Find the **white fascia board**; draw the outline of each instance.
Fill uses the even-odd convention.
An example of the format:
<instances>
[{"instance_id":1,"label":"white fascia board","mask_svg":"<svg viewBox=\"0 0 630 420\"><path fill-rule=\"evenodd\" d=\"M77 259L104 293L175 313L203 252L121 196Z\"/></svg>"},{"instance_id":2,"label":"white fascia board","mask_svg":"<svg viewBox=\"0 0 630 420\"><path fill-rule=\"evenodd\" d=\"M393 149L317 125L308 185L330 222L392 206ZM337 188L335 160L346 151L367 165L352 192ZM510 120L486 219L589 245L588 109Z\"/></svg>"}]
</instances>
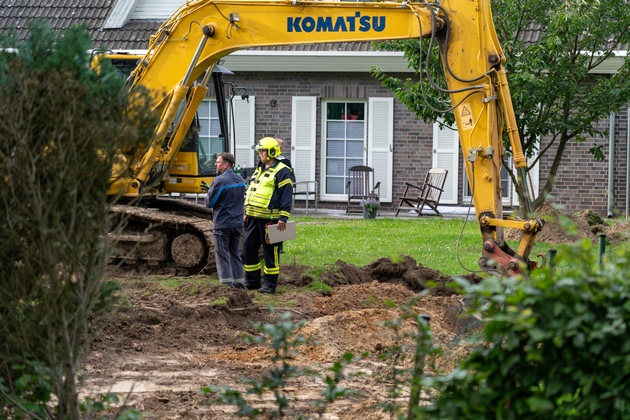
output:
<instances>
[{"instance_id":1,"label":"white fascia board","mask_svg":"<svg viewBox=\"0 0 630 420\"><path fill-rule=\"evenodd\" d=\"M338 51L276 51L254 50L241 50L226 56L224 66L233 71L263 71L276 72L280 71L287 72L368 72L373 65L386 72L414 72L408 68L408 64L402 52L354 51L350 52Z\"/></svg>"},{"instance_id":2,"label":"white fascia board","mask_svg":"<svg viewBox=\"0 0 630 420\"><path fill-rule=\"evenodd\" d=\"M354 51L350 52L330 51L276 51L254 50L240 50L226 56L223 66L234 72L242 71L295 72L368 72L372 66L376 66L385 72L394 72L409 73L414 71L408 68L408 64L402 52ZM627 51L615 51L615 56L607 60L590 73L596 74L615 74L619 69L627 56ZM117 50L114 52L141 55L148 53L146 49L140 50Z\"/></svg>"}]
</instances>

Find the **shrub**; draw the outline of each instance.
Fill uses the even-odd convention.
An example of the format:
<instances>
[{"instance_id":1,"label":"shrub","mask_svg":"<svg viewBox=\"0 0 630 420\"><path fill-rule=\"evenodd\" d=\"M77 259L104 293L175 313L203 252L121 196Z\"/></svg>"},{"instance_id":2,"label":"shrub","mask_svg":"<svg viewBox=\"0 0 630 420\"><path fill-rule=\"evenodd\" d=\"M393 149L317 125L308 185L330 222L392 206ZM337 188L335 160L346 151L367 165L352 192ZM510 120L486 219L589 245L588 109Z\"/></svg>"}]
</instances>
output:
<instances>
[{"instance_id":1,"label":"shrub","mask_svg":"<svg viewBox=\"0 0 630 420\"><path fill-rule=\"evenodd\" d=\"M78 361L87 345L87 320L95 308L105 309L107 300L115 291L101 283L102 271L107 260L108 202L107 191L113 161L118 149L130 150L139 140L150 135L152 118L142 94L132 97L123 92L120 77L107 69L98 74L88 69L90 41L82 28L73 28L58 36L47 23L39 22L31 28L31 37L23 43L12 37L0 39L1 46L15 48L0 50L0 164L2 170L0 177L0 279L0 408L0 412L25 409L18 401L44 405L48 400L58 402L51 416L61 418L79 418L76 386ZM30 391L30 384L36 387L37 392Z\"/></svg>"},{"instance_id":2,"label":"shrub","mask_svg":"<svg viewBox=\"0 0 630 420\"><path fill-rule=\"evenodd\" d=\"M602 267L597 262L597 255L592 244L586 241L579 246L558 253L556 268L537 269L529 278L487 279L479 285L463 287L477 301L477 309L487 321L481 337L482 343L460 367L440 382L441 395L425 412L437 418L529 418L535 416L546 418L564 418L568 417L613 419L626 418L630 415L630 390L627 385L630 375L630 336L628 332L630 284L628 277L630 266L629 254L621 250Z\"/></svg>"}]
</instances>

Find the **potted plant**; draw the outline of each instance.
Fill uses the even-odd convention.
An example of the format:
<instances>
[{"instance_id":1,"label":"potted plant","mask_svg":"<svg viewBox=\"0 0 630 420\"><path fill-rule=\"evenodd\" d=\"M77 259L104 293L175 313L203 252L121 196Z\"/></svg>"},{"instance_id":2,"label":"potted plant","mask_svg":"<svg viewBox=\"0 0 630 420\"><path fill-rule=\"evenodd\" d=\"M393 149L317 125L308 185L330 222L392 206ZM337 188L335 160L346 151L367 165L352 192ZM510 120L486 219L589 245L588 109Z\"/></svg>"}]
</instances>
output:
<instances>
[{"instance_id":1,"label":"potted plant","mask_svg":"<svg viewBox=\"0 0 630 420\"><path fill-rule=\"evenodd\" d=\"M378 210L380 206L380 203L378 199L374 197L366 197L368 198L360 199L360 203L363 209L363 217L367 219L375 219Z\"/></svg>"}]
</instances>

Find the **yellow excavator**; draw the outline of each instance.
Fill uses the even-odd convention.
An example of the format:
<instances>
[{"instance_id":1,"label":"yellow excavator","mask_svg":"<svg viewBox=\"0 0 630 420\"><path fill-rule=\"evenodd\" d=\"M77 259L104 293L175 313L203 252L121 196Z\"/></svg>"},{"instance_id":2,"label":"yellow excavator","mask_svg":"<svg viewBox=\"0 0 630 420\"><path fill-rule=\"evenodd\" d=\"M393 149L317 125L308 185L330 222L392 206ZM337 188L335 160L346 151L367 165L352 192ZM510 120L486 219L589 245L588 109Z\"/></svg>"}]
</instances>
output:
<instances>
[{"instance_id":1,"label":"yellow excavator","mask_svg":"<svg viewBox=\"0 0 630 420\"><path fill-rule=\"evenodd\" d=\"M199 0L188 2L167 19L150 39L146 56L133 58L135 66L131 72L130 87L143 86L149 90L156 110L161 117L153 138L132 154L121 154L122 168L132 168L125 171L114 168L110 194L129 199L145 198L146 205L117 205L114 209L129 218L128 229L112 238L119 244L117 258L132 262L144 261L157 268L168 264L189 271L211 270L214 266L209 216L197 213L203 205L183 208L185 201L164 199L158 196L170 193L204 193L204 184L212 181L212 174L203 172L193 130L196 112L213 79L215 94L222 93L220 59L239 49L298 44L432 38L438 43L447 86L445 90L451 98L473 202L482 237L482 254L478 262L482 268L511 275L538 265L528 257L544 221L536 219L526 220L503 216L501 195L502 135L505 129L510 140L515 168L524 180L526 162L518 132L504 67L505 57L496 35L489 0L402 2L362 2L283 0ZM504 240L504 228L514 228L523 232L518 247L513 251ZM97 59L126 59L118 56L102 56ZM531 215L531 199L525 203Z\"/></svg>"}]
</instances>

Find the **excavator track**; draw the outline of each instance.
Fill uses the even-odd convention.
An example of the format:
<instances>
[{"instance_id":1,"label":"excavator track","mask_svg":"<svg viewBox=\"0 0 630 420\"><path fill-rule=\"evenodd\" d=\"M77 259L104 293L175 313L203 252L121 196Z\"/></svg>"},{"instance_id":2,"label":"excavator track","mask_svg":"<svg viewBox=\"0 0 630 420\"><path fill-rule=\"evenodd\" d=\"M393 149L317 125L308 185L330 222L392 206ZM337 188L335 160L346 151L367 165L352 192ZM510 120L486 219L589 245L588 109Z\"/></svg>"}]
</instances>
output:
<instances>
[{"instance_id":1,"label":"excavator track","mask_svg":"<svg viewBox=\"0 0 630 420\"><path fill-rule=\"evenodd\" d=\"M211 274L217 271L214 256L212 211L204 206L183 199L163 198L153 198L133 205L119 204L111 206L112 224L115 228L108 236L113 252L109 262L130 270L141 270L159 274L191 275L198 274Z\"/></svg>"}]
</instances>

